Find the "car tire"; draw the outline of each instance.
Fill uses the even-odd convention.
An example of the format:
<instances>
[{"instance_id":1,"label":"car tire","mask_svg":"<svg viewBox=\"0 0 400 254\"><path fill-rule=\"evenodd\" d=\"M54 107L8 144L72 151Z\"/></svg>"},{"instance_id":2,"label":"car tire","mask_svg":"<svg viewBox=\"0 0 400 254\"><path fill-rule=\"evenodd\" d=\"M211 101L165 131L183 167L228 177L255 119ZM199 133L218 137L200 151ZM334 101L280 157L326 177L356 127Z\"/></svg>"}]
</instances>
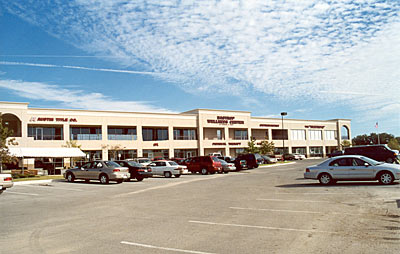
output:
<instances>
[{"instance_id":1,"label":"car tire","mask_svg":"<svg viewBox=\"0 0 400 254\"><path fill-rule=\"evenodd\" d=\"M99 178L100 183L103 184L107 184L109 183L109 179L107 175L105 174L101 174Z\"/></svg>"},{"instance_id":2,"label":"car tire","mask_svg":"<svg viewBox=\"0 0 400 254\"><path fill-rule=\"evenodd\" d=\"M172 176L171 172L167 171L168 172L164 172L164 176L167 178L171 178Z\"/></svg>"},{"instance_id":3,"label":"car tire","mask_svg":"<svg viewBox=\"0 0 400 254\"><path fill-rule=\"evenodd\" d=\"M388 163L393 163L394 162L393 158L387 158L386 161Z\"/></svg>"},{"instance_id":4,"label":"car tire","mask_svg":"<svg viewBox=\"0 0 400 254\"><path fill-rule=\"evenodd\" d=\"M203 175L207 175L208 174L208 170L206 168L202 168L201 171L202 176Z\"/></svg>"},{"instance_id":5,"label":"car tire","mask_svg":"<svg viewBox=\"0 0 400 254\"><path fill-rule=\"evenodd\" d=\"M137 175L136 180L140 182L141 181L143 181L144 177L140 176L138 176Z\"/></svg>"},{"instance_id":6,"label":"car tire","mask_svg":"<svg viewBox=\"0 0 400 254\"><path fill-rule=\"evenodd\" d=\"M75 178L76 177L72 174L74 173L68 173L67 176L67 181L70 182L74 182Z\"/></svg>"},{"instance_id":7,"label":"car tire","mask_svg":"<svg viewBox=\"0 0 400 254\"><path fill-rule=\"evenodd\" d=\"M378 180L380 184L387 185L392 184L394 180L394 176L390 172L386 171L385 172L381 172L378 176Z\"/></svg>"},{"instance_id":8,"label":"car tire","mask_svg":"<svg viewBox=\"0 0 400 254\"><path fill-rule=\"evenodd\" d=\"M324 173L322 174L318 177L319 181L322 185L329 185L334 183L334 181L331 176L331 175L327 173Z\"/></svg>"},{"instance_id":9,"label":"car tire","mask_svg":"<svg viewBox=\"0 0 400 254\"><path fill-rule=\"evenodd\" d=\"M176 176L174 177L178 178L182 175L178 174L173 176Z\"/></svg>"}]
</instances>

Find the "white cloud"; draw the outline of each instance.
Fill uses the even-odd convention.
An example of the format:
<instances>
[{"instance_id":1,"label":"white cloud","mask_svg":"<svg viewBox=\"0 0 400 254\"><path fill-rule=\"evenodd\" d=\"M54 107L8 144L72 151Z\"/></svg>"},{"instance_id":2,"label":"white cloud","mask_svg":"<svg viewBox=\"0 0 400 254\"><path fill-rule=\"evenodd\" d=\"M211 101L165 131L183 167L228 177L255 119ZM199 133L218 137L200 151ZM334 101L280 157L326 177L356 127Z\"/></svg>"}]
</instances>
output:
<instances>
[{"instance_id":1,"label":"white cloud","mask_svg":"<svg viewBox=\"0 0 400 254\"><path fill-rule=\"evenodd\" d=\"M254 91L285 100L316 101L319 105L341 103L358 112L363 116L377 115L384 110L384 115L395 114L398 106L400 71L400 21L399 17L400 5L398 1L322 1L318 0L302 1L194 1L139 1L101 0L53 1L46 3L38 1L14 1L0 0L7 10L41 27L50 33L92 54L112 56L124 67L140 66L149 73L163 73L162 79L176 83L187 91L198 92L210 91L242 96L246 105Z\"/></svg>"},{"instance_id":2,"label":"white cloud","mask_svg":"<svg viewBox=\"0 0 400 254\"><path fill-rule=\"evenodd\" d=\"M96 110L110 110L117 111L140 112L156 112L173 113L172 111L165 109L152 106L149 102L137 101L120 101L100 93L86 93L80 90L72 90L49 84L37 82L27 82L15 80L0 80L0 88L5 88L10 90L22 97L28 98L34 100L55 101L60 103L64 106L70 108Z\"/></svg>"}]
</instances>

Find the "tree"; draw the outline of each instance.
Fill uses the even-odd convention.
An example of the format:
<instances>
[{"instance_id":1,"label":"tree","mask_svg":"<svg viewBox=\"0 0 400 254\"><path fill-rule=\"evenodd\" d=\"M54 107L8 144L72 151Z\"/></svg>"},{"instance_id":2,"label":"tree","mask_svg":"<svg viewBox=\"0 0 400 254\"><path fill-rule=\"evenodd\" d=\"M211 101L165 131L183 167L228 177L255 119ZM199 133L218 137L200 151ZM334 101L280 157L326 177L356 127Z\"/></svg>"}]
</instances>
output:
<instances>
[{"instance_id":1,"label":"tree","mask_svg":"<svg viewBox=\"0 0 400 254\"><path fill-rule=\"evenodd\" d=\"M372 133L369 135L365 134L356 136L352 140L353 145L365 145L378 144L378 134L376 133ZM390 140L394 139L395 138L394 135L386 133L379 133L379 143L382 144L388 144Z\"/></svg>"},{"instance_id":2,"label":"tree","mask_svg":"<svg viewBox=\"0 0 400 254\"><path fill-rule=\"evenodd\" d=\"M80 149L81 147L82 146L77 143L77 140L73 140L69 141L66 141L66 144L64 145L62 145L62 147L67 148L78 148ZM75 166L77 162L78 162L82 159L78 158L71 158L71 166Z\"/></svg>"},{"instance_id":3,"label":"tree","mask_svg":"<svg viewBox=\"0 0 400 254\"><path fill-rule=\"evenodd\" d=\"M11 155L10 155L8 147L10 145L18 145L18 144L15 140L15 138L9 138L13 136L13 131L8 129L5 125L3 125L2 115L0 112L0 174L2 171L3 167L3 163L11 163L16 162L17 158Z\"/></svg>"},{"instance_id":4,"label":"tree","mask_svg":"<svg viewBox=\"0 0 400 254\"><path fill-rule=\"evenodd\" d=\"M245 152L248 153L259 153L259 149L260 148L256 147L256 139L253 137L251 137L251 141L248 142L248 146L249 147L245 148Z\"/></svg>"},{"instance_id":5,"label":"tree","mask_svg":"<svg viewBox=\"0 0 400 254\"><path fill-rule=\"evenodd\" d=\"M350 147L351 145L350 141L346 140L343 140L341 144L342 150L346 148L346 147Z\"/></svg>"},{"instance_id":6,"label":"tree","mask_svg":"<svg viewBox=\"0 0 400 254\"><path fill-rule=\"evenodd\" d=\"M263 140L262 142L261 140L261 145L259 149L260 153L264 155L271 153L274 151L274 142L268 142L267 140Z\"/></svg>"},{"instance_id":7,"label":"tree","mask_svg":"<svg viewBox=\"0 0 400 254\"><path fill-rule=\"evenodd\" d=\"M118 157L119 151L124 151L122 150L126 147L121 146L123 145L118 144L116 145L111 146L109 145L102 145L102 149L108 149L109 153L111 153L111 156L110 156L112 160L118 160Z\"/></svg>"},{"instance_id":8,"label":"tree","mask_svg":"<svg viewBox=\"0 0 400 254\"><path fill-rule=\"evenodd\" d=\"M394 138L390 140L388 144L389 147L394 150L400 150L400 145L397 138Z\"/></svg>"}]
</instances>

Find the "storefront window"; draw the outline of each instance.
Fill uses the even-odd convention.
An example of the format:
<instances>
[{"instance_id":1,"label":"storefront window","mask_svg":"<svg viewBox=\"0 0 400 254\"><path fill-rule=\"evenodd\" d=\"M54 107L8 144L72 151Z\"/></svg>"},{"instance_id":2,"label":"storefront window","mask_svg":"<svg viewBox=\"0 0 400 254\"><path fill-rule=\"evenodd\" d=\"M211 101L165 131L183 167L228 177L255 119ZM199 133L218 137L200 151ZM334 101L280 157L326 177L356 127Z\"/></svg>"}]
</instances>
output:
<instances>
[{"instance_id":1,"label":"storefront window","mask_svg":"<svg viewBox=\"0 0 400 254\"><path fill-rule=\"evenodd\" d=\"M248 131L246 130L235 130L234 133L234 139L237 140L248 140Z\"/></svg>"},{"instance_id":2,"label":"storefront window","mask_svg":"<svg viewBox=\"0 0 400 254\"><path fill-rule=\"evenodd\" d=\"M150 128L144 127L142 130L143 137L143 141L157 141L168 140L168 128Z\"/></svg>"},{"instance_id":3,"label":"storefront window","mask_svg":"<svg viewBox=\"0 0 400 254\"><path fill-rule=\"evenodd\" d=\"M288 130L286 129L272 129L272 140L288 140Z\"/></svg>"},{"instance_id":4,"label":"storefront window","mask_svg":"<svg viewBox=\"0 0 400 254\"><path fill-rule=\"evenodd\" d=\"M36 140L63 140L63 127L55 127L39 126L35 126L29 125L28 128L28 137L33 137L35 141Z\"/></svg>"},{"instance_id":5,"label":"storefront window","mask_svg":"<svg viewBox=\"0 0 400 254\"><path fill-rule=\"evenodd\" d=\"M101 140L102 138L102 132L101 127L71 127L70 130L70 134L71 140Z\"/></svg>"},{"instance_id":6,"label":"storefront window","mask_svg":"<svg viewBox=\"0 0 400 254\"><path fill-rule=\"evenodd\" d=\"M108 140L137 140L137 137L136 128L126 127L108 127Z\"/></svg>"}]
</instances>

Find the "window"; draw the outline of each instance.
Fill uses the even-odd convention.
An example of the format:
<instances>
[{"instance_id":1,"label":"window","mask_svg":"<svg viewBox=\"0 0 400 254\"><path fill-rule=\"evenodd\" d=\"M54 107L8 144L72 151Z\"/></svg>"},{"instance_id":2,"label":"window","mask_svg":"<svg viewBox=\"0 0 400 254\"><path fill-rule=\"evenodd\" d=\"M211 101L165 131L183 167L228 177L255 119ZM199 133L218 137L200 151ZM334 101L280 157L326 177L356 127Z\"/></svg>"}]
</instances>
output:
<instances>
[{"instance_id":1,"label":"window","mask_svg":"<svg viewBox=\"0 0 400 254\"><path fill-rule=\"evenodd\" d=\"M102 135L101 127L71 127L70 132L70 136L71 140L100 140L102 139Z\"/></svg>"},{"instance_id":2,"label":"window","mask_svg":"<svg viewBox=\"0 0 400 254\"><path fill-rule=\"evenodd\" d=\"M33 137L35 141L36 140L63 140L63 127L55 127L35 126L28 126L28 137Z\"/></svg>"},{"instance_id":3,"label":"window","mask_svg":"<svg viewBox=\"0 0 400 254\"><path fill-rule=\"evenodd\" d=\"M222 130L220 129L218 129L216 130L217 134L217 140L222 140Z\"/></svg>"},{"instance_id":4,"label":"window","mask_svg":"<svg viewBox=\"0 0 400 254\"><path fill-rule=\"evenodd\" d=\"M326 130L325 133L325 140L335 140L337 139L336 132L335 130Z\"/></svg>"},{"instance_id":5,"label":"window","mask_svg":"<svg viewBox=\"0 0 400 254\"><path fill-rule=\"evenodd\" d=\"M351 164L350 160L346 158L342 158L344 159L338 159L333 161L328 165L331 166L336 166L334 167L343 166L350 166Z\"/></svg>"},{"instance_id":6,"label":"window","mask_svg":"<svg viewBox=\"0 0 400 254\"><path fill-rule=\"evenodd\" d=\"M322 140L322 131L320 130L309 130L309 139L312 140Z\"/></svg>"},{"instance_id":7,"label":"window","mask_svg":"<svg viewBox=\"0 0 400 254\"><path fill-rule=\"evenodd\" d=\"M345 140L349 140L350 139L349 130L347 126L342 126L341 131L341 139Z\"/></svg>"},{"instance_id":8,"label":"window","mask_svg":"<svg viewBox=\"0 0 400 254\"><path fill-rule=\"evenodd\" d=\"M310 156L313 157L322 157L323 155L323 147L310 147Z\"/></svg>"},{"instance_id":9,"label":"window","mask_svg":"<svg viewBox=\"0 0 400 254\"><path fill-rule=\"evenodd\" d=\"M194 129L174 129L174 140L196 140L196 130Z\"/></svg>"},{"instance_id":10,"label":"window","mask_svg":"<svg viewBox=\"0 0 400 254\"><path fill-rule=\"evenodd\" d=\"M286 129L272 129L272 139L275 140L288 140L288 130Z\"/></svg>"},{"instance_id":11,"label":"window","mask_svg":"<svg viewBox=\"0 0 400 254\"><path fill-rule=\"evenodd\" d=\"M143 141L157 141L168 140L168 128L143 128L142 131L143 137Z\"/></svg>"},{"instance_id":12,"label":"window","mask_svg":"<svg viewBox=\"0 0 400 254\"><path fill-rule=\"evenodd\" d=\"M305 130L291 130L291 140L306 140L306 134Z\"/></svg>"},{"instance_id":13,"label":"window","mask_svg":"<svg viewBox=\"0 0 400 254\"><path fill-rule=\"evenodd\" d=\"M246 130L235 130L234 135L234 139L237 140L248 140L248 131Z\"/></svg>"},{"instance_id":14,"label":"window","mask_svg":"<svg viewBox=\"0 0 400 254\"><path fill-rule=\"evenodd\" d=\"M137 137L136 128L128 127L109 127L108 130L108 140L137 140Z\"/></svg>"}]
</instances>

